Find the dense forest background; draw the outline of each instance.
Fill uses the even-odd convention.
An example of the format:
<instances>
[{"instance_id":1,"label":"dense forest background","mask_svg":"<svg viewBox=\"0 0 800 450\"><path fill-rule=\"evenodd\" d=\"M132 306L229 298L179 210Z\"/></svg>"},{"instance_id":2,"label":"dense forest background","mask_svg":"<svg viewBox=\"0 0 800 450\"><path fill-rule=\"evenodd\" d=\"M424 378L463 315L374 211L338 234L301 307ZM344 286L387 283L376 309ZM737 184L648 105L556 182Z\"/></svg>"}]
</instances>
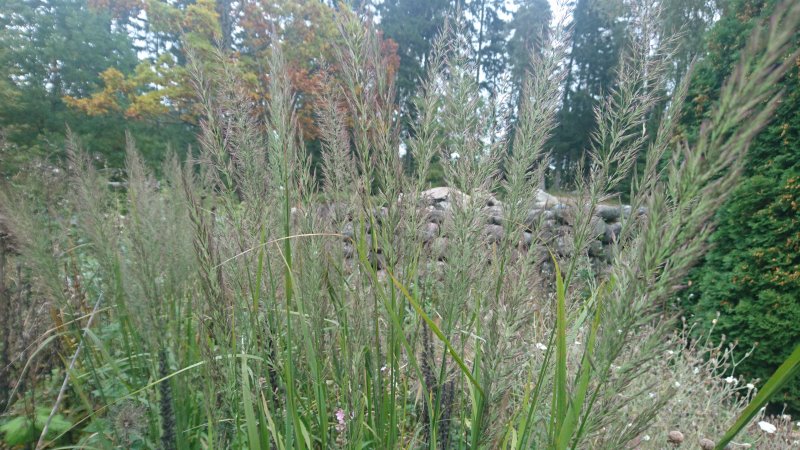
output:
<instances>
[{"instance_id":1,"label":"dense forest background","mask_svg":"<svg viewBox=\"0 0 800 450\"><path fill-rule=\"evenodd\" d=\"M0 8L0 171L8 184L28 166L62 158L67 128L80 137L99 167L113 171L124 165L126 132L134 138L140 151L154 168L170 149L184 155L195 150L199 119L203 113L195 73L223 67L221 57L237 60L248 98L263 115L270 97L270 74L265 63L275 45L281 47L287 61L303 140L318 163L320 142L314 111L321 96L341 74L333 53L341 36L333 17L337 4L316 0L4 0ZM717 214L719 225L710 242L711 250L687 281L687 289L676 296L677 313L698 321L697 332L707 332L714 317L714 337L738 341L737 353L752 353L737 369L749 377L768 378L800 339L800 58L781 84L785 92L771 124L753 142L739 188ZM459 10L474 54L474 78L496 117L515 115L527 57L541 45L542 34L554 18L547 0L364 0L353 5L359 13L375 22L382 33L381 51L397 84L396 109L415 117L414 95L428 67L432 44L446 19ZM615 89L614 82L624 38L637 25L629 20L630 6L622 0L574 0L568 4L573 39L564 62L567 68L556 132L548 145L553 157L547 178L548 190L567 193L575 180L568 178L586 155L595 126L595 108L602 97ZM730 74L751 27L771 15L777 1L769 0L664 0L659 39L677 39L680 46L672 59L674 88L691 62L696 59L682 131L690 142L716 99L723 79ZM783 395L791 410L800 412L800 386L796 381ZM400 126L401 139L413 133L411 126ZM430 184L439 184L442 176L433 170ZM662 105L652 111L655 121L668 105ZM628 184L622 184L621 197L626 199Z\"/></svg>"}]
</instances>

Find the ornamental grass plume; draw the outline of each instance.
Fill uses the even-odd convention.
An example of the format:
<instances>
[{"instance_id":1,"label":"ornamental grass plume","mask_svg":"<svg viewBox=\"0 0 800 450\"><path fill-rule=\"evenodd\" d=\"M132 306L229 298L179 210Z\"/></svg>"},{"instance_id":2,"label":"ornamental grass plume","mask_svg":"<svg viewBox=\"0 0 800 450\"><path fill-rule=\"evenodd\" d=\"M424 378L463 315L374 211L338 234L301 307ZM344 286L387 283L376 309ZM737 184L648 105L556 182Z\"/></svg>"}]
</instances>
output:
<instances>
[{"instance_id":1,"label":"ornamental grass plume","mask_svg":"<svg viewBox=\"0 0 800 450\"><path fill-rule=\"evenodd\" d=\"M19 190L2 191L2 204L28 268L36 274L37 294L66 312L80 312L64 291L64 260L75 261L88 299L109 298L96 325L84 331L76 321L58 332L87 346L74 372L70 405L77 416L71 431L86 446L102 446L105 432L84 432L120 401L160 406L147 419L146 444L163 448L556 448L624 448L632 442L651 448L719 435L730 417L721 411L741 411L756 381L739 379L724 349L679 333L667 300L705 249L716 206L728 196L740 173L749 141L766 125L779 96L774 83L788 68L787 48L800 19L800 5L789 8L756 33L694 143L682 141L676 131L690 75L667 98L675 41L657 38L658 7L648 0L638 5L614 88L595 110L598 125L569 206L530 213L543 195L549 139L556 125L570 31L560 23L532 59L514 120L498 131L495 107L481 96L463 23L448 21L433 47L407 138L401 132L393 85L374 25L341 6L336 23L342 39L334 44L341 78L330 78L319 102L318 121L322 139L319 182L298 130L288 66L277 44L270 54L269 95L260 114L241 88L241 67L219 50L211 66L191 51L187 72L194 80L201 111L199 149L183 162L170 156L157 183L129 141L125 192L113 192L77 143L70 139L69 175L61 194L45 207L31 207ZM623 213L604 250L607 264L597 268L588 255L598 238L598 215L636 168L642 154L645 166L634 178L629 215ZM429 175L440 167L450 188L426 192ZM663 103L668 105L652 136L644 126ZM564 221L559 235L548 236L545 221ZM399 157L402 142L412 160Z\"/></svg>"}]
</instances>

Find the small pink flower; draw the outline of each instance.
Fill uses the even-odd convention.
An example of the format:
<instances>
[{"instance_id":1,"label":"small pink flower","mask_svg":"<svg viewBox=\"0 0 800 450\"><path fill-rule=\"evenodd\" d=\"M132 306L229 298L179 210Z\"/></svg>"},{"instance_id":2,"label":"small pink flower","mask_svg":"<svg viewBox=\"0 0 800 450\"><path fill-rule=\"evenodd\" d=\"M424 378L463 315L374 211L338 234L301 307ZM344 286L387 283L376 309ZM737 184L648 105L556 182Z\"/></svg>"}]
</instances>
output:
<instances>
[{"instance_id":1,"label":"small pink flower","mask_svg":"<svg viewBox=\"0 0 800 450\"><path fill-rule=\"evenodd\" d=\"M346 416L344 410L340 408L336 410L335 415L337 421L336 430L339 432L343 432L346 428L346 422L345 418Z\"/></svg>"}]
</instances>

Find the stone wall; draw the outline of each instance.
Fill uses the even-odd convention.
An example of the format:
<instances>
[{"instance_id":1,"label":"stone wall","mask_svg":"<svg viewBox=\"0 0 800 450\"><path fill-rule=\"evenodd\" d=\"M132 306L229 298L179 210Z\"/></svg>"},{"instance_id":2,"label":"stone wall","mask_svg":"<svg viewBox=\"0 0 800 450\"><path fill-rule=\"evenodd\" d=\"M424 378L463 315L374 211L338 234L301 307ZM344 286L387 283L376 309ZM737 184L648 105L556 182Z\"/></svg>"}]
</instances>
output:
<instances>
[{"instance_id":1,"label":"stone wall","mask_svg":"<svg viewBox=\"0 0 800 450\"><path fill-rule=\"evenodd\" d=\"M523 251L537 251L536 261L542 264L544 270L552 269L549 252L553 251L561 256L571 256L574 252L572 236L576 206L540 190L526 216L516 249ZM465 194L455 189L444 187L437 187L423 192L420 199L425 219L418 235L430 257L444 262L450 240L447 230L447 223L453 212L453 203L464 199ZM631 207L626 205L616 206L600 204L596 207L590 220L590 226L592 238L585 251L594 267L608 264L610 256L610 244L615 241L622 228L622 221L631 216ZM481 238L489 245L502 241L505 233L503 203L491 196L482 208ZM351 244L354 227L349 221L341 232L344 236L345 256L351 259L355 253ZM637 216L645 212L638 211Z\"/></svg>"}]
</instances>

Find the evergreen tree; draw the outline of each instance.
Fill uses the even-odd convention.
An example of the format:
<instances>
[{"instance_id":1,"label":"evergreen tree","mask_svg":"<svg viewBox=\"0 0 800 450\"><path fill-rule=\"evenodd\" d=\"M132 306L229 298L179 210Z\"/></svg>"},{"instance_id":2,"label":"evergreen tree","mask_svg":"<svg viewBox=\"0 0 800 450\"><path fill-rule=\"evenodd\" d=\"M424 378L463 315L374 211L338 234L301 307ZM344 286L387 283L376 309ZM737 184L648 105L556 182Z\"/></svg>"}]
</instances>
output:
<instances>
[{"instance_id":1,"label":"evergreen tree","mask_svg":"<svg viewBox=\"0 0 800 450\"><path fill-rule=\"evenodd\" d=\"M574 166L583 158L584 152L589 146L592 132L595 125L593 110L598 100L602 98L612 89L621 48L624 42L626 30L622 4L617 0L577 0L573 14L573 40L568 63L568 70L562 108L559 114L559 125L551 141L556 170L553 188L557 190L562 188L561 173L574 173Z\"/></svg>"},{"instance_id":2,"label":"evergreen tree","mask_svg":"<svg viewBox=\"0 0 800 450\"><path fill-rule=\"evenodd\" d=\"M131 73L137 61L132 43L125 29L107 13L90 7L86 0L7 0L3 9L14 13L0 15L0 63L7 75L4 80L11 92L15 93L13 101L0 103L0 125L9 141L18 148L17 154L4 156L4 171L11 171L17 163L21 163L33 156L58 154L67 126L81 136L90 150L103 155L109 164L120 167L124 159L124 131L129 125L122 113L88 117L79 111L68 107L64 98L87 96L101 88L103 83L100 74L110 67L121 73ZM143 137L139 145L145 150L156 144L162 149L165 141L176 143L174 133L138 132L141 128L131 125L130 130Z\"/></svg>"},{"instance_id":3,"label":"evergreen tree","mask_svg":"<svg viewBox=\"0 0 800 450\"><path fill-rule=\"evenodd\" d=\"M728 202L717 213L718 228L712 237L712 247L703 263L693 272L691 289L684 303L702 331L708 332L712 327L716 339L726 335L728 341L739 341L734 353L738 359L755 346L755 351L737 367L737 375L764 380L783 362L800 340L800 79L796 63L782 83L785 92L770 124L752 143L743 180ZM694 107L686 108L690 135L716 98L722 81L738 61L738 53L754 24L769 17L777 1L733 0L725 5L723 17L712 29L708 38L709 53L698 69L692 94ZM775 402L776 411L785 401L793 412L800 411L800 382L794 381ZM796 37L796 48L800 48L800 36Z\"/></svg>"},{"instance_id":4,"label":"evergreen tree","mask_svg":"<svg viewBox=\"0 0 800 450\"><path fill-rule=\"evenodd\" d=\"M474 0L467 3L468 20L475 60L476 81L484 92L491 96L498 93L498 83L508 68L509 58L507 47L509 29L506 22L500 17L509 13L503 0Z\"/></svg>"},{"instance_id":5,"label":"evergreen tree","mask_svg":"<svg viewBox=\"0 0 800 450\"><path fill-rule=\"evenodd\" d=\"M717 0L665 0L663 4L661 29L665 38L678 36L677 49L672 59L673 65L673 82L676 86L684 73L685 74L692 59L702 54L704 47L706 34L714 22L714 15L717 10Z\"/></svg>"},{"instance_id":6,"label":"evergreen tree","mask_svg":"<svg viewBox=\"0 0 800 450\"><path fill-rule=\"evenodd\" d=\"M532 53L538 53L547 34L552 17L549 2L545 0L524 0L519 6L507 26L509 30L508 49L509 64L511 71L511 79L515 92L518 92L521 88L525 72L529 64Z\"/></svg>"},{"instance_id":7,"label":"evergreen tree","mask_svg":"<svg viewBox=\"0 0 800 450\"><path fill-rule=\"evenodd\" d=\"M450 0L384 0L375 6L380 17L380 27L383 31L385 36L398 44L397 52L400 58L400 63L397 76L398 99L403 106L409 105L409 101L416 91L419 80L424 76L427 58L430 54L432 44L444 23L447 15L451 10L452 5Z\"/></svg>"}]
</instances>

